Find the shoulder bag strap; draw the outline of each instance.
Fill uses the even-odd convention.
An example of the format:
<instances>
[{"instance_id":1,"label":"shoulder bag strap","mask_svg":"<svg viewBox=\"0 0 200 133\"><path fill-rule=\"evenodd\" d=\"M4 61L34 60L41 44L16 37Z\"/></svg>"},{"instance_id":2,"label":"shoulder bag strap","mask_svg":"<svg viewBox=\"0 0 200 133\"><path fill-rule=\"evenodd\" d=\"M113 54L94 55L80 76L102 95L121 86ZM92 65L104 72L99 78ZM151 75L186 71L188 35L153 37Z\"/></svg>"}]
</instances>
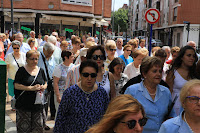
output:
<instances>
[{"instance_id":1,"label":"shoulder bag strap","mask_svg":"<svg viewBox=\"0 0 200 133\"><path fill-rule=\"evenodd\" d=\"M40 66L39 69L35 77L30 86L32 86L32 85L35 81L39 73L40 69ZM26 91L24 90L19 96L16 100L20 98L19 97Z\"/></svg>"},{"instance_id":2,"label":"shoulder bag strap","mask_svg":"<svg viewBox=\"0 0 200 133\"><path fill-rule=\"evenodd\" d=\"M13 54L12 55L15 61L16 62L18 67L20 67Z\"/></svg>"},{"instance_id":3,"label":"shoulder bag strap","mask_svg":"<svg viewBox=\"0 0 200 133\"><path fill-rule=\"evenodd\" d=\"M49 77L48 69L46 64L45 59L42 53L41 52L42 57L45 67L48 80L50 80L50 75Z\"/></svg>"}]
</instances>

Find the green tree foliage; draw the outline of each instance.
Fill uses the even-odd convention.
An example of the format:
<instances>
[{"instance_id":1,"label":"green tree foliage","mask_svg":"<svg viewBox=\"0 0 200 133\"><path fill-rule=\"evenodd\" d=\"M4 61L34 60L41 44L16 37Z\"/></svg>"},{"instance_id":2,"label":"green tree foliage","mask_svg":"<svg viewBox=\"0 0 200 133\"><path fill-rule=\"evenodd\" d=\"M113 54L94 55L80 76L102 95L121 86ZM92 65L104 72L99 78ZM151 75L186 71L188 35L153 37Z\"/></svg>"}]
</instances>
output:
<instances>
[{"instance_id":1,"label":"green tree foliage","mask_svg":"<svg viewBox=\"0 0 200 133\"><path fill-rule=\"evenodd\" d=\"M113 15L114 13L114 31L117 32L118 30L118 24L120 27L120 32L125 32L127 27L128 27L128 10L127 9L123 9L121 8L119 9L113 13L113 11L111 15L112 17L112 19L111 24L113 20Z\"/></svg>"}]
</instances>

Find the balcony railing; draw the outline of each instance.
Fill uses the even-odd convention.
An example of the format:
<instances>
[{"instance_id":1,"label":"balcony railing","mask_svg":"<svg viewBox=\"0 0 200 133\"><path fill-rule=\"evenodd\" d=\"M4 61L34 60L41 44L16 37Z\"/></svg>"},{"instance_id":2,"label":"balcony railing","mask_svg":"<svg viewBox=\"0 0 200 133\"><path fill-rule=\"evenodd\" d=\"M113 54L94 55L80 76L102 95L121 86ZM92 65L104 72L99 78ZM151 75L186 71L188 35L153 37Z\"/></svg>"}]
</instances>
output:
<instances>
[{"instance_id":1,"label":"balcony railing","mask_svg":"<svg viewBox=\"0 0 200 133\"><path fill-rule=\"evenodd\" d=\"M92 6L92 0L62 0L62 3L69 4L79 5L86 6Z\"/></svg>"}]
</instances>

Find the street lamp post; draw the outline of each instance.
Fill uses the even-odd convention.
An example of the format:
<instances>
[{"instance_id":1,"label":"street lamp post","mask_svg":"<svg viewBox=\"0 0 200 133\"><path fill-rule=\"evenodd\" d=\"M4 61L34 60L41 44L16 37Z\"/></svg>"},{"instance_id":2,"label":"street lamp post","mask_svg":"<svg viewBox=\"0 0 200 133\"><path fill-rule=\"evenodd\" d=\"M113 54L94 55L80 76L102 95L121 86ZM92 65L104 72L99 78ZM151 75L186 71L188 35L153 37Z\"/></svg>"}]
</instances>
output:
<instances>
[{"instance_id":1,"label":"street lamp post","mask_svg":"<svg viewBox=\"0 0 200 133\"><path fill-rule=\"evenodd\" d=\"M14 26L13 13L13 0L11 0L11 27L12 37L14 33Z\"/></svg>"},{"instance_id":2,"label":"street lamp post","mask_svg":"<svg viewBox=\"0 0 200 133\"><path fill-rule=\"evenodd\" d=\"M189 36L190 26L190 22L186 21L183 21L184 24L187 24L187 26L186 30L188 31L187 37L187 41L188 43Z\"/></svg>"}]
</instances>

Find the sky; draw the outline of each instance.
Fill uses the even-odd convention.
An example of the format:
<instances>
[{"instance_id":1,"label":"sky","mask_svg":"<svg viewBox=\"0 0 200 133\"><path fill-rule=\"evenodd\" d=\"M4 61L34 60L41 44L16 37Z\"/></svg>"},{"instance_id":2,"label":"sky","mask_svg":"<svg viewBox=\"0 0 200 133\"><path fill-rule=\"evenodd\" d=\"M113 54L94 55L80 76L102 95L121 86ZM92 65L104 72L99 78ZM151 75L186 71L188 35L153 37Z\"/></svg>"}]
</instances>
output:
<instances>
[{"instance_id":1,"label":"sky","mask_svg":"<svg viewBox=\"0 0 200 133\"><path fill-rule=\"evenodd\" d=\"M128 4L129 2L129 0L112 0L112 8L111 8L113 11L113 4L115 3L114 7L114 11L115 11L122 7L124 3L125 4Z\"/></svg>"}]
</instances>

